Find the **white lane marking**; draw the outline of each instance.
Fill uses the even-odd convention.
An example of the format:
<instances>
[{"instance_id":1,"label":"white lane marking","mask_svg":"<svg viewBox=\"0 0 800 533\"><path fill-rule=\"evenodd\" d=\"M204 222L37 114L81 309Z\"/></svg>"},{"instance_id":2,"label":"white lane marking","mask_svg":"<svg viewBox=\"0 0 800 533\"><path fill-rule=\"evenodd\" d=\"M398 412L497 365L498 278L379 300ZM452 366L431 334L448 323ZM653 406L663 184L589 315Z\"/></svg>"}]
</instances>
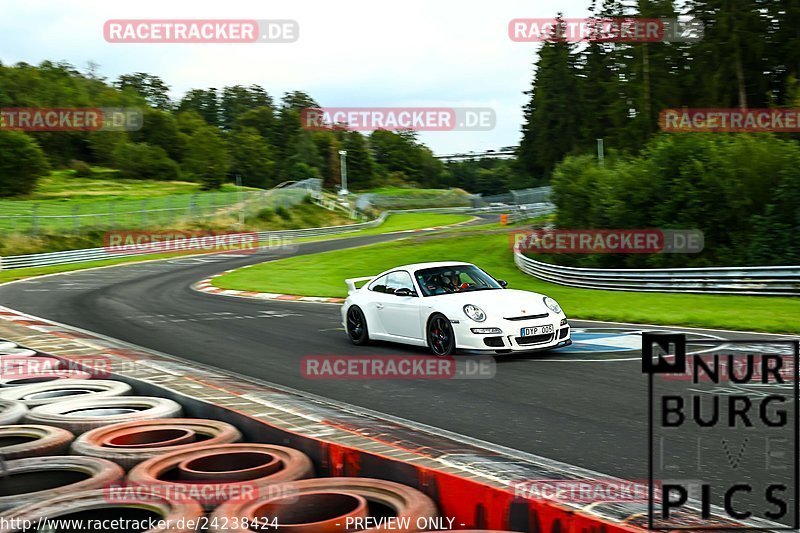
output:
<instances>
[{"instance_id":1,"label":"white lane marking","mask_svg":"<svg viewBox=\"0 0 800 533\"><path fill-rule=\"evenodd\" d=\"M272 310L260 310L254 314L237 314L229 312L211 312L188 314L155 314L133 315L121 317L127 320L141 321L151 325L155 324L210 321L264 319L294 317L300 317L304 315L297 313L291 313Z\"/></svg>"}]
</instances>

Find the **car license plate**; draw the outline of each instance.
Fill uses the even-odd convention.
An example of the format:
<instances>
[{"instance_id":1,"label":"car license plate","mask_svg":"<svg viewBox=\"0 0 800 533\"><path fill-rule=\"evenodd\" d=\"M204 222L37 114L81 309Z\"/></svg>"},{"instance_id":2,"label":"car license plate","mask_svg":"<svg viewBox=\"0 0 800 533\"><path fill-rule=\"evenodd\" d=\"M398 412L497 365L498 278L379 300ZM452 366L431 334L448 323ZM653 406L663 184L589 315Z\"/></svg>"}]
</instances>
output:
<instances>
[{"instance_id":1,"label":"car license plate","mask_svg":"<svg viewBox=\"0 0 800 533\"><path fill-rule=\"evenodd\" d=\"M553 333L554 329L553 325L547 325L539 327L526 327L521 329L521 336L524 337L529 336L533 336L539 334L546 334Z\"/></svg>"}]
</instances>

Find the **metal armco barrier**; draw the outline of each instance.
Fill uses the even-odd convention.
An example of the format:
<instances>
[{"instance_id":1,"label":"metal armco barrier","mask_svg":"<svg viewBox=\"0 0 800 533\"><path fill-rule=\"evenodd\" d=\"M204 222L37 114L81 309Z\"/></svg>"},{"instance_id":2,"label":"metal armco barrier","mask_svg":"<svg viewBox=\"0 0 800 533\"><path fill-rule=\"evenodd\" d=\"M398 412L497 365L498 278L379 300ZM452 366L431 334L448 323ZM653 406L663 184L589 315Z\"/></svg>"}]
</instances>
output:
<instances>
[{"instance_id":1,"label":"metal armco barrier","mask_svg":"<svg viewBox=\"0 0 800 533\"><path fill-rule=\"evenodd\" d=\"M669 292L779 296L800 296L800 266L752 267L686 268L666 269L592 269L560 266L537 261L515 250L514 255L515 263L521 271L545 281L580 288L646 292Z\"/></svg>"},{"instance_id":2,"label":"metal armco barrier","mask_svg":"<svg viewBox=\"0 0 800 533\"><path fill-rule=\"evenodd\" d=\"M139 253L126 253L112 252L103 247L86 249L72 250L4 257L0 258L0 270L56 265L143 255ZM339 226L273 231L257 232L261 245L267 245L279 239L311 237L346 233L379 225L383 223L388 214L384 213L377 219L363 223Z\"/></svg>"},{"instance_id":3,"label":"metal armco barrier","mask_svg":"<svg viewBox=\"0 0 800 533\"><path fill-rule=\"evenodd\" d=\"M428 213L477 213L509 211L509 207L502 207L478 209L467 207L458 208L436 208L401 210L390 210L382 212L379 217L373 220L360 223L336 226L273 231L256 232L261 246L268 246L280 239L294 239L341 234L374 227L381 225L389 215L394 214L415 212ZM143 255L139 253L128 253L110 252L104 247L87 249L71 250L34 254L0 257L0 270L57 265ZM529 210L527 216L533 216L533 213L541 214L540 210Z\"/></svg>"}]
</instances>

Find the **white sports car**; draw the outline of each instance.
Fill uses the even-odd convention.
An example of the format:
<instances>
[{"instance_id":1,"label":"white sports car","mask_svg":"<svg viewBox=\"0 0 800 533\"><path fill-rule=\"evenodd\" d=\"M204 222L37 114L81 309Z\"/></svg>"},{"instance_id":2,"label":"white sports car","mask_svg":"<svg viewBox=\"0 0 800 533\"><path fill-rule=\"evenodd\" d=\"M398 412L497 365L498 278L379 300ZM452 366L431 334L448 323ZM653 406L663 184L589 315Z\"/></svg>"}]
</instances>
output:
<instances>
[{"instance_id":1,"label":"white sports car","mask_svg":"<svg viewBox=\"0 0 800 533\"><path fill-rule=\"evenodd\" d=\"M473 264L457 262L435 262L401 266L371 277L347 279L349 294L342 307L343 326L354 345L363 345L372 340L390 341L427 347L438 356L452 355L457 351L504 353L552 349L571 344L570 329L566 316L556 301L542 294L506 288L507 282L496 279Z\"/></svg>"}]
</instances>

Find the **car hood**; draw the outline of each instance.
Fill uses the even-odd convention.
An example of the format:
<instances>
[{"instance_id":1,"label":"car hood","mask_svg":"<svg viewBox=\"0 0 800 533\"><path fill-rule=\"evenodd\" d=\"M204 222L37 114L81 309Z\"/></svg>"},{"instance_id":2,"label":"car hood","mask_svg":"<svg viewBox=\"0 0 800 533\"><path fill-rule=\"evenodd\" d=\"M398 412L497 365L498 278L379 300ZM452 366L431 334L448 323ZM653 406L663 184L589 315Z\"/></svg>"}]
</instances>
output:
<instances>
[{"instance_id":1,"label":"car hood","mask_svg":"<svg viewBox=\"0 0 800 533\"><path fill-rule=\"evenodd\" d=\"M486 312L489 319L501 317L512 317L539 314L550 311L543 303L544 295L538 293L513 289L498 289L450 294L430 297L434 306L450 312L460 312L464 305L470 304L478 306Z\"/></svg>"}]
</instances>

